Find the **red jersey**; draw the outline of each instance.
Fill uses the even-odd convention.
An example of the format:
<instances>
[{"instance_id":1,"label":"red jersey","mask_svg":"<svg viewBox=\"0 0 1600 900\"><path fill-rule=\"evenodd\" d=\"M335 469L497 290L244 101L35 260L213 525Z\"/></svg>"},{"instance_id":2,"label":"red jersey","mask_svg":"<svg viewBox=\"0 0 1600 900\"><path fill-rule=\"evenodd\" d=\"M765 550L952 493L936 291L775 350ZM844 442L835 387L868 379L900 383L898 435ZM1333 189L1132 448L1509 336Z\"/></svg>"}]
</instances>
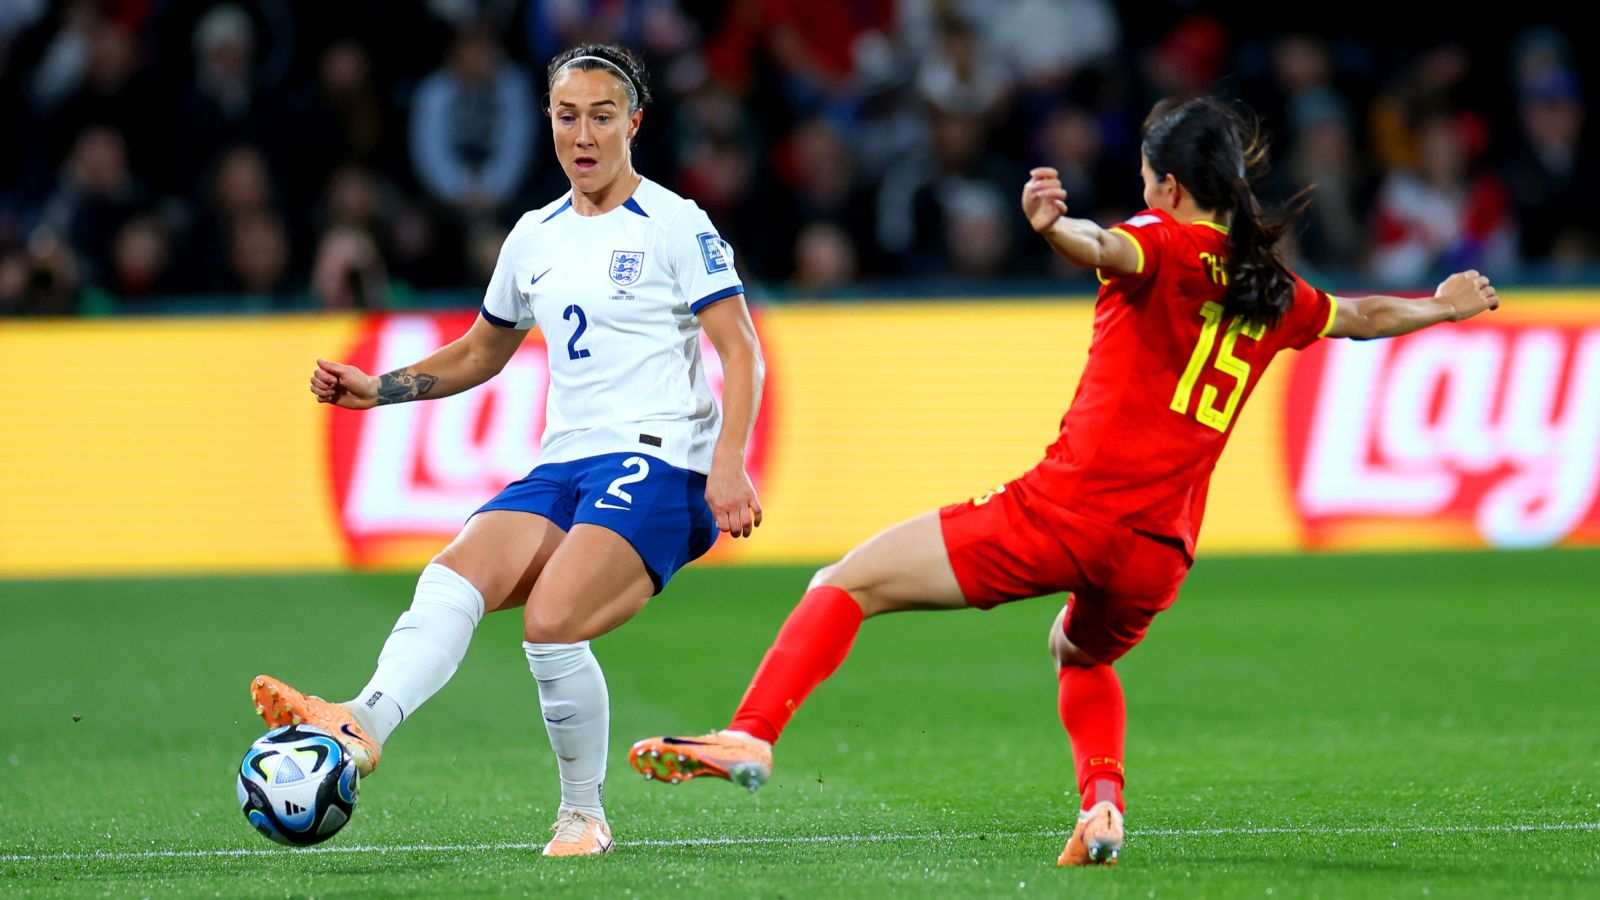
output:
<instances>
[{"instance_id":1,"label":"red jersey","mask_svg":"<svg viewBox=\"0 0 1600 900\"><path fill-rule=\"evenodd\" d=\"M1035 471L1046 494L1084 515L1182 541L1192 559L1211 474L1242 407L1268 364L1284 348L1303 349L1331 328L1335 312L1334 298L1294 277L1294 301L1279 323L1270 329L1246 325L1223 311L1230 246L1226 228L1210 223L1181 224L1164 212L1148 210L1113 228L1137 246L1140 261L1135 273L1102 277L1088 362L1057 439Z\"/></svg>"}]
</instances>

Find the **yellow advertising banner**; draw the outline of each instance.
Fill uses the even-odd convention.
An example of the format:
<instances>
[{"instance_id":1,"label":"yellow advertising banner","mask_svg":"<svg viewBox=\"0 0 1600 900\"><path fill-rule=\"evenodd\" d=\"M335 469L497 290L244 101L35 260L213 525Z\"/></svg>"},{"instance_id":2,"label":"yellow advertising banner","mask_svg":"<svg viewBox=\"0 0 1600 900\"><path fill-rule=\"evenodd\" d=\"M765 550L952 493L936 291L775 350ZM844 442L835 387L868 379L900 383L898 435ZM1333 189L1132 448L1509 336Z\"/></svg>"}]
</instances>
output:
<instances>
[{"instance_id":1,"label":"yellow advertising banner","mask_svg":"<svg viewBox=\"0 0 1600 900\"><path fill-rule=\"evenodd\" d=\"M547 379L543 344L535 333L498 379L463 396L356 413L316 405L306 386L318 355L384 371L411 363L468 326L472 313L4 323L0 336L0 578L155 572L301 571L350 567L415 567L444 545L472 510L536 463ZM1261 380L1216 471L1199 552L1282 552L1309 549L1529 546L1600 541L1600 294L1510 296L1503 311L1472 323L1379 342L1326 341L1280 358ZM985 492L1031 467L1054 438L1087 354L1093 311L1086 301L791 305L761 311L757 320L768 362L767 394L751 457L767 520L751 541L720 540L712 561L827 561L883 527L920 512ZM722 377L707 345L714 390Z\"/></svg>"}]
</instances>

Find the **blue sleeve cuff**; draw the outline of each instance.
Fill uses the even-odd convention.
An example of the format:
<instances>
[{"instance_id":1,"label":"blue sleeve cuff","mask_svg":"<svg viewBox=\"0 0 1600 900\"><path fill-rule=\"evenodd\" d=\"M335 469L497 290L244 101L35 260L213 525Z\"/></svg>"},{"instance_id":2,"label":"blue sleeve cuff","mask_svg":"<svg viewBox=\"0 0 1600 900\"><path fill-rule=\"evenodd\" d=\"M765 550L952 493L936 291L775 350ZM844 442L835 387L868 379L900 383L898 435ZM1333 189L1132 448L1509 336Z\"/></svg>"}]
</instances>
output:
<instances>
[{"instance_id":1,"label":"blue sleeve cuff","mask_svg":"<svg viewBox=\"0 0 1600 900\"><path fill-rule=\"evenodd\" d=\"M493 314L485 306L480 309L480 313L482 317L493 325L503 328L515 329L518 326L516 322L501 318Z\"/></svg>"},{"instance_id":2,"label":"blue sleeve cuff","mask_svg":"<svg viewBox=\"0 0 1600 900\"><path fill-rule=\"evenodd\" d=\"M718 301L744 293L743 284L736 284L708 295L691 304L691 312L698 314L705 308Z\"/></svg>"}]
</instances>

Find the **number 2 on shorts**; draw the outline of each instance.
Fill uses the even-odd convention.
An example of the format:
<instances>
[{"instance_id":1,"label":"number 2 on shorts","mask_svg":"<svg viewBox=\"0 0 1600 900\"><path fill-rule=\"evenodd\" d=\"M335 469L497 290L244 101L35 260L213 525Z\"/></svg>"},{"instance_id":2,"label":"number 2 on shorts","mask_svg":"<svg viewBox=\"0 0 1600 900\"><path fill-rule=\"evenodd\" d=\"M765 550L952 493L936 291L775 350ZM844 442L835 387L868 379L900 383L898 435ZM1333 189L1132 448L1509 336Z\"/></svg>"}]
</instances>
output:
<instances>
[{"instance_id":1,"label":"number 2 on shorts","mask_svg":"<svg viewBox=\"0 0 1600 900\"><path fill-rule=\"evenodd\" d=\"M633 501L631 494L623 487L644 480L650 471L646 458L634 456L623 461L622 466L627 469L637 469L631 474L621 476L611 482L606 492L608 497L614 497L622 502L621 506L607 502L605 496L594 501L596 508L609 509L630 509Z\"/></svg>"}]
</instances>

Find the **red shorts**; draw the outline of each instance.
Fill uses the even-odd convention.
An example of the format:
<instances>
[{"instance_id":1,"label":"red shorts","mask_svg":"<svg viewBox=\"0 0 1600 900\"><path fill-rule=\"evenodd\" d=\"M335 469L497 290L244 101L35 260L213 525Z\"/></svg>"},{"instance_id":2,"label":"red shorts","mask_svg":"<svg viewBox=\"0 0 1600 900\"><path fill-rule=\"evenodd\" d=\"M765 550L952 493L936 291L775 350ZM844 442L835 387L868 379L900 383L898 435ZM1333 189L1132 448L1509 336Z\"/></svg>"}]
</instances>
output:
<instances>
[{"instance_id":1,"label":"red shorts","mask_svg":"<svg viewBox=\"0 0 1600 900\"><path fill-rule=\"evenodd\" d=\"M1121 657L1141 640L1154 616L1172 604L1191 563L1181 542L1143 533L1121 524L1103 522L1074 513L1041 494L1031 472L985 497L943 507L939 516L947 553L964 596L970 605L985 610L1006 602L1064 591L1073 593L1064 630L1073 644L1106 664Z\"/></svg>"}]
</instances>

